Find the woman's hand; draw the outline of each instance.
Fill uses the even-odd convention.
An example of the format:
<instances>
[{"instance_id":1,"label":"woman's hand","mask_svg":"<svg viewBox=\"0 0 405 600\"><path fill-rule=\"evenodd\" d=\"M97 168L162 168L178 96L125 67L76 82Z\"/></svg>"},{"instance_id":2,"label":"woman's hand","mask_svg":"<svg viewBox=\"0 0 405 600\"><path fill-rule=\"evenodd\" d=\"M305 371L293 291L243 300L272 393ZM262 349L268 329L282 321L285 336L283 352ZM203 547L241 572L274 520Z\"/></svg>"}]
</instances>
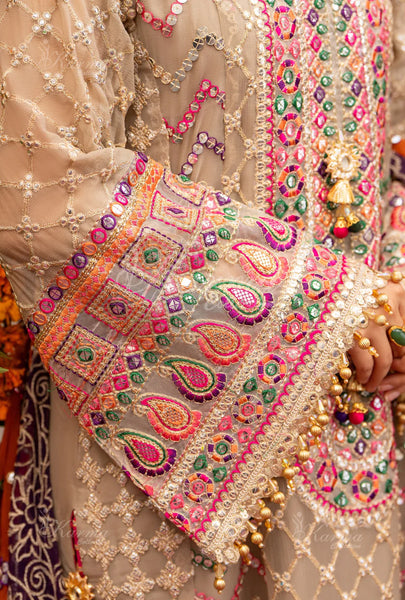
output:
<instances>
[{"instance_id":1,"label":"woman's hand","mask_svg":"<svg viewBox=\"0 0 405 600\"><path fill-rule=\"evenodd\" d=\"M392 373L389 373L383 380L377 389L384 394L385 398L388 402L395 400L400 395L405 393L405 355L400 358L394 358L391 368Z\"/></svg>"},{"instance_id":2,"label":"woman's hand","mask_svg":"<svg viewBox=\"0 0 405 600\"><path fill-rule=\"evenodd\" d=\"M398 391L398 395L405 390L405 348L396 346L388 337L387 328L376 323L371 317L366 328L359 330L362 336L368 338L378 354L378 357L373 357L367 350L361 349L356 343L349 352L356 370L357 381L362 384L368 392L375 391L380 385L380 391L384 391L381 386L393 385L390 389L386 388L386 392ZM383 307L370 311L378 315L385 315L390 326L396 325L401 327L405 319L405 292L403 286L396 283L389 282L379 293L385 293L388 297L388 303L392 310L392 314L388 314ZM399 372L388 376L390 370Z\"/></svg>"}]
</instances>

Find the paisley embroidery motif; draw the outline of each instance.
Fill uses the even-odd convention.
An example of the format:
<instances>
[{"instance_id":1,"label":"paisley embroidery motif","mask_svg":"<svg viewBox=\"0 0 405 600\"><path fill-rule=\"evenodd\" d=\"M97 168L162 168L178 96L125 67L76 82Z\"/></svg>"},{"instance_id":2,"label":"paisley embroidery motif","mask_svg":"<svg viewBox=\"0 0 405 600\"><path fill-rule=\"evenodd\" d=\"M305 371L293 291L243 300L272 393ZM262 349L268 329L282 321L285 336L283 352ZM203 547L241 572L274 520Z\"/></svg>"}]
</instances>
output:
<instances>
[{"instance_id":1,"label":"paisley embroidery motif","mask_svg":"<svg viewBox=\"0 0 405 600\"><path fill-rule=\"evenodd\" d=\"M176 451L170 448L166 448L157 440L150 436L131 431L120 431L117 435L118 441L124 445L125 454L134 468L144 475L153 476L162 475L171 469L174 463L176 455Z\"/></svg>"},{"instance_id":2,"label":"paisley embroidery motif","mask_svg":"<svg viewBox=\"0 0 405 600\"><path fill-rule=\"evenodd\" d=\"M191 331L195 332L200 336L198 343L203 354L215 364L228 365L241 359L246 353L250 346L251 337L246 334L242 335L230 326L218 323L202 322L191 327Z\"/></svg>"},{"instance_id":3,"label":"paisley embroidery motif","mask_svg":"<svg viewBox=\"0 0 405 600\"><path fill-rule=\"evenodd\" d=\"M289 249L295 245L297 241L297 229L287 223L270 217L266 218L263 217L255 221L262 231L266 241L274 250L280 251L284 251Z\"/></svg>"},{"instance_id":4,"label":"paisley embroidery motif","mask_svg":"<svg viewBox=\"0 0 405 600\"><path fill-rule=\"evenodd\" d=\"M201 421L201 413L197 411L192 411L176 400L168 397L160 396L148 396L141 401L142 405L146 406L150 409L147 415L150 423L157 433L172 441L177 441L185 439L196 431Z\"/></svg>"},{"instance_id":5,"label":"paisley embroidery motif","mask_svg":"<svg viewBox=\"0 0 405 600\"><path fill-rule=\"evenodd\" d=\"M266 286L273 286L278 284L285 279L289 269L288 261L284 256L277 257L269 250L263 246L252 242L239 242L232 247L240 253L239 261L241 266L248 276L260 284Z\"/></svg>"},{"instance_id":6,"label":"paisley embroidery motif","mask_svg":"<svg viewBox=\"0 0 405 600\"><path fill-rule=\"evenodd\" d=\"M273 296L269 293L263 294L251 286L238 282L226 281L214 285L211 289L218 289L225 295L221 297L221 302L231 318L242 324L253 325L260 322L269 315L273 304Z\"/></svg>"},{"instance_id":7,"label":"paisley embroidery motif","mask_svg":"<svg viewBox=\"0 0 405 600\"><path fill-rule=\"evenodd\" d=\"M337 263L337 259L335 255L331 251L325 247L321 246L313 246L312 251L313 255L316 261L320 263L321 266L335 266Z\"/></svg>"},{"instance_id":8,"label":"paisley embroidery motif","mask_svg":"<svg viewBox=\"0 0 405 600\"><path fill-rule=\"evenodd\" d=\"M222 373L216 373L203 363L182 358L173 358L165 361L164 363L173 369L172 378L174 383L179 390L186 398L199 402L211 400L218 395L224 387L226 382L226 375Z\"/></svg>"}]
</instances>

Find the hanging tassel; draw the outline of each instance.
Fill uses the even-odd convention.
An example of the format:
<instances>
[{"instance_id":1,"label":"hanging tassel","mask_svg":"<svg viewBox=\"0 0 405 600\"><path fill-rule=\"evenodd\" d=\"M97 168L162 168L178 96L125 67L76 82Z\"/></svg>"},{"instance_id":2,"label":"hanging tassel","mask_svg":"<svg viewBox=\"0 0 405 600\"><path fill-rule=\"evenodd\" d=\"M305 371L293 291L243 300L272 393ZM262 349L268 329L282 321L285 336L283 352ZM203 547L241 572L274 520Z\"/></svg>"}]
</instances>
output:
<instances>
[{"instance_id":1,"label":"hanging tassel","mask_svg":"<svg viewBox=\"0 0 405 600\"><path fill-rule=\"evenodd\" d=\"M343 179L337 181L330 190L327 197L329 201L337 205L349 205L353 204L355 200L351 186L349 180Z\"/></svg>"}]
</instances>

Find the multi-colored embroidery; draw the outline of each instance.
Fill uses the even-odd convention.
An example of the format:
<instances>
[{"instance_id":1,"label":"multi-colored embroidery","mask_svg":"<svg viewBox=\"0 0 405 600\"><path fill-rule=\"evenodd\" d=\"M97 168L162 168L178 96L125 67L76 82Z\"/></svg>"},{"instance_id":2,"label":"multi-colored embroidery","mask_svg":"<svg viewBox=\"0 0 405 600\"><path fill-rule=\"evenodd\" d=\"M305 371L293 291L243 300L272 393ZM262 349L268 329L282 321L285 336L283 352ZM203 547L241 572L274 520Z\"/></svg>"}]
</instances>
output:
<instances>
[{"instance_id":1,"label":"multi-colored embroidery","mask_svg":"<svg viewBox=\"0 0 405 600\"><path fill-rule=\"evenodd\" d=\"M221 518L230 544L213 543L213 508L233 487L246 488L243 473L251 472L252 484L264 492L268 451L289 461L297 447L295 436L304 430L305 416L322 390L318 379L334 368L334 359L329 352L317 352L322 365L317 375L309 348L321 343L324 328L336 327L344 335L343 322L328 310L332 292L337 297L347 268L327 250L314 248L302 238L300 243L294 222L280 222L272 217L252 220L246 209L240 210L223 194L207 191L169 175L158 165L137 156L144 166L136 168L117 187L110 211L90 233L92 247L82 246L92 254L84 260L84 251L74 255L57 280L67 288L59 295L52 285L29 324L32 335L36 337L63 397L77 415L81 424L152 498L172 521L195 537L213 557L237 560L237 551L232 545L245 523L226 509ZM352 281L348 280L347 294L358 300ZM300 256L298 272L286 255ZM370 289L361 302L372 301L373 280L369 281ZM125 204L135 188L141 200ZM238 237L248 228L252 232L249 242ZM111 210L117 202L124 210L119 214ZM290 403L301 407L295 419ZM305 266L311 266L310 274L305 275ZM328 314L328 326L322 319ZM260 464L260 473L252 474Z\"/></svg>"}]
</instances>

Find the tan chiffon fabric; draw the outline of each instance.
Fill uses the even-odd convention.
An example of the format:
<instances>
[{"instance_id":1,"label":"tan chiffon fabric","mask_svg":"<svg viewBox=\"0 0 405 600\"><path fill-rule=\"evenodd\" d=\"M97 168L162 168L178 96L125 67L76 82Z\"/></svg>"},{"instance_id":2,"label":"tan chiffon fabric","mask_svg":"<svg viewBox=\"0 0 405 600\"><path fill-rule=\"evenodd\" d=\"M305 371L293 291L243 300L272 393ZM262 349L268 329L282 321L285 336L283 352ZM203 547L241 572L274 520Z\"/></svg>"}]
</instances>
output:
<instances>
[{"instance_id":1,"label":"tan chiffon fabric","mask_svg":"<svg viewBox=\"0 0 405 600\"><path fill-rule=\"evenodd\" d=\"M12 160L13 170L3 169L1 177L3 201L0 228L0 247L7 258L5 266L26 315L41 291L106 207L114 184L131 163L131 148L141 149L179 173L189 151L188 145L169 143L162 124L163 116L171 126L179 121L204 76L198 64L205 59L213 83L228 93L224 116L213 99L208 99L195 119L194 132L206 131L226 146L226 158L221 165L213 152L205 150L193 170L192 178L222 189L248 205L266 206L264 123L256 118L267 95L264 59L266 43L258 0L191 0L183 3L183 12L170 43L139 18L137 30L131 18L122 25L119 3L111 1L4 0L0 12L0 66L7 82L16 81L12 95L5 84L0 89L0 97L5 107L1 124L0 164ZM80 545L86 572L99 600L216 599L211 561L205 567L195 565L203 560L189 541L153 510L145 497L80 429L68 410L53 390L51 434L52 476L57 519L60 525L60 548L66 574L74 568L68 524L73 507L77 514ZM396 510L368 524L336 526L322 520L304 501L304 492L289 499L284 516L280 516L250 568L232 566L226 575L227 587L220 600L369 600L398 599L398 523ZM162 80L165 72L173 75L189 52L192 39L212 31L224 37L224 46L204 47L176 94ZM150 0L147 5L152 14L168 14L170 0ZM46 252L50 243L54 251L51 263Z\"/></svg>"}]
</instances>

